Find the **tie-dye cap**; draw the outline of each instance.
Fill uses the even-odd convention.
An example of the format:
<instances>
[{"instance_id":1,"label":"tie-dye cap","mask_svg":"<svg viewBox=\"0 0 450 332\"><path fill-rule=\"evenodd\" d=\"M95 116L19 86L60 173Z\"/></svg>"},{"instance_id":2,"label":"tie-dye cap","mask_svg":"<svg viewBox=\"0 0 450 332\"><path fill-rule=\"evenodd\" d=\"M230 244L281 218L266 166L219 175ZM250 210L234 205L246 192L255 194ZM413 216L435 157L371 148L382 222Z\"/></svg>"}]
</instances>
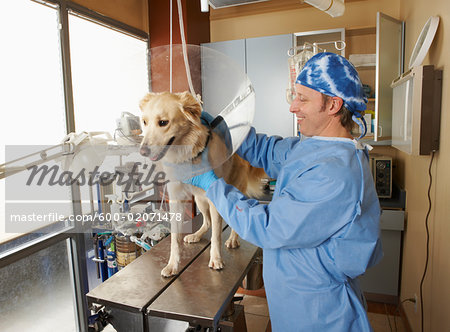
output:
<instances>
[{"instance_id":1,"label":"tie-dye cap","mask_svg":"<svg viewBox=\"0 0 450 332\"><path fill-rule=\"evenodd\" d=\"M344 105L352 114L353 120L360 126L362 135L358 138L365 136L367 130L367 126L362 113L366 108L367 99L364 95L362 84L355 68L348 60L337 54L328 52L324 52L315 55L305 64L296 81L296 83L310 88L329 96L340 97L343 101Z\"/></svg>"}]
</instances>

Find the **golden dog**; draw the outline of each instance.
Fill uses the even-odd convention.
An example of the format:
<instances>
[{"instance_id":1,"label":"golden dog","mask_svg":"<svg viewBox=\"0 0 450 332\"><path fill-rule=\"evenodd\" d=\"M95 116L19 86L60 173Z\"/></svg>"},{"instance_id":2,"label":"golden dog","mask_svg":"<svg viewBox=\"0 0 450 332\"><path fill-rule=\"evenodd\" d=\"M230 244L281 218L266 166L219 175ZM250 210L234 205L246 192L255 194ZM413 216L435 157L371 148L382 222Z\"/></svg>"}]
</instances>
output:
<instances>
[{"instance_id":1,"label":"golden dog","mask_svg":"<svg viewBox=\"0 0 450 332\"><path fill-rule=\"evenodd\" d=\"M140 150L141 154L156 162L160 160L173 164L191 163L195 165L201 162L201 158L205 158L205 154L216 175L235 187L248 196L257 197L261 194L260 179L266 175L262 169L252 167L249 163L238 156L234 155L227 159L227 150L222 138L201 123L201 107L198 101L188 92L180 93L161 92L163 93L149 93L140 102L144 135ZM205 191L197 187L177 181L169 181L168 188L170 202L178 199L183 200L179 193L189 191L189 195L193 194L199 210L203 215L203 224L197 232L185 236L184 241L188 243L198 242L211 225L212 231L209 267L215 269L222 269L224 265L221 256L221 245L222 219L214 206L205 195ZM180 236L172 231L171 242L171 250L168 264L160 273L167 278L179 272L180 251L179 246ZM233 229L225 245L229 248L236 248L240 245L237 233ZM172 208L176 209L176 205L170 204L171 212Z\"/></svg>"}]
</instances>

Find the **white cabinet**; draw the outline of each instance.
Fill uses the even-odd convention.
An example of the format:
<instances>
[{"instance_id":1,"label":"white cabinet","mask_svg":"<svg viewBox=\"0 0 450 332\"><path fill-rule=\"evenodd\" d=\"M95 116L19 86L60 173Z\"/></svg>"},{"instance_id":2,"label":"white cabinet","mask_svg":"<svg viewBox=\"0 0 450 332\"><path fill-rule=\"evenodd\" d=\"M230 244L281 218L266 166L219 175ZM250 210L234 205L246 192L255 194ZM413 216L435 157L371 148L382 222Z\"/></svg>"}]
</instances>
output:
<instances>
[{"instance_id":1,"label":"white cabinet","mask_svg":"<svg viewBox=\"0 0 450 332\"><path fill-rule=\"evenodd\" d=\"M253 124L257 132L285 137L294 136L294 131L292 125L294 117L289 111L289 105L286 100L286 89L289 77L287 52L292 46L292 34L272 36L203 44L201 45L209 47L227 55L240 65L247 74L255 90L256 96L256 103L255 116ZM204 85L202 94L216 94L221 92L213 90Z\"/></svg>"},{"instance_id":2,"label":"white cabinet","mask_svg":"<svg viewBox=\"0 0 450 332\"><path fill-rule=\"evenodd\" d=\"M245 45L245 39L239 39L241 40L222 41L222 42L206 43L202 44L202 46L208 47L224 54L231 58L237 64L246 72Z\"/></svg>"},{"instance_id":3,"label":"white cabinet","mask_svg":"<svg viewBox=\"0 0 450 332\"><path fill-rule=\"evenodd\" d=\"M390 87L392 81L400 75L403 69L403 53L404 47L403 43L404 23L379 12L377 15L377 23L376 27L366 27L346 29L347 55L349 56L363 54L374 54L376 59L374 66L356 66L363 84L369 85L372 90L366 114L371 112L373 120L371 126L372 135L367 136L368 139L373 139L374 142L385 142L385 144L390 144L392 133L392 90Z\"/></svg>"},{"instance_id":4,"label":"white cabinet","mask_svg":"<svg viewBox=\"0 0 450 332\"><path fill-rule=\"evenodd\" d=\"M329 52L338 54L345 57L345 28L338 28L336 29L320 30L294 33L294 48L290 54L298 56L304 52L309 55L306 58L312 57L314 53L321 52ZM301 70L302 66L296 63L291 79L293 84L295 78ZM294 132L298 134L298 128L297 119L294 117Z\"/></svg>"},{"instance_id":5,"label":"white cabinet","mask_svg":"<svg viewBox=\"0 0 450 332\"><path fill-rule=\"evenodd\" d=\"M246 39L246 55L247 73L254 87L256 94L256 109L254 122L254 126L258 132L285 137L294 136L293 125L294 115L289 112L289 105L286 99L286 89L289 77L287 52L292 46L292 34Z\"/></svg>"}]
</instances>

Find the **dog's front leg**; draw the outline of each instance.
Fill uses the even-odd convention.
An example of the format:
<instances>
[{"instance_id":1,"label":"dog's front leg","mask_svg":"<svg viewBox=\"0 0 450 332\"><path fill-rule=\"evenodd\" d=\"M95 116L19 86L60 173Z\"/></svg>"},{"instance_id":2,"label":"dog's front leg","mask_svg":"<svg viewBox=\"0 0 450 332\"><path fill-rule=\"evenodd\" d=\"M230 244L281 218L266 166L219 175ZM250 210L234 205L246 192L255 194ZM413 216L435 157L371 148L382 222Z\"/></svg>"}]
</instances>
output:
<instances>
[{"instance_id":1,"label":"dog's front leg","mask_svg":"<svg viewBox=\"0 0 450 332\"><path fill-rule=\"evenodd\" d=\"M206 197L205 192L201 189L192 186L192 192L196 195L194 196L197 207L203 216L203 221L202 225L198 231L192 234L189 234L184 237L184 242L190 243L194 243L199 242L203 235L207 232L211 225L210 208L210 200Z\"/></svg>"},{"instance_id":2,"label":"dog's front leg","mask_svg":"<svg viewBox=\"0 0 450 332\"><path fill-rule=\"evenodd\" d=\"M182 236L182 234L180 233L176 233L171 231L171 244L170 255L168 263L161 271L161 275L165 277L170 277L179 273L180 255L180 240Z\"/></svg>"},{"instance_id":3,"label":"dog's front leg","mask_svg":"<svg viewBox=\"0 0 450 332\"><path fill-rule=\"evenodd\" d=\"M222 223L222 219L220 215L217 211L213 204L211 202L210 206L211 224L211 243L210 256L209 267L215 269L223 269L224 265L221 255L221 245Z\"/></svg>"},{"instance_id":4,"label":"dog's front leg","mask_svg":"<svg viewBox=\"0 0 450 332\"><path fill-rule=\"evenodd\" d=\"M162 269L161 275L165 277L169 277L175 275L179 273L180 255L180 244L183 233L183 221L176 221L177 218L173 218L170 223L171 229L171 247L169 260L167 266ZM169 203L170 213L174 215L179 215L184 217L183 200L184 191L182 190L183 184L175 182L169 182L167 185L167 189L169 197Z\"/></svg>"}]
</instances>

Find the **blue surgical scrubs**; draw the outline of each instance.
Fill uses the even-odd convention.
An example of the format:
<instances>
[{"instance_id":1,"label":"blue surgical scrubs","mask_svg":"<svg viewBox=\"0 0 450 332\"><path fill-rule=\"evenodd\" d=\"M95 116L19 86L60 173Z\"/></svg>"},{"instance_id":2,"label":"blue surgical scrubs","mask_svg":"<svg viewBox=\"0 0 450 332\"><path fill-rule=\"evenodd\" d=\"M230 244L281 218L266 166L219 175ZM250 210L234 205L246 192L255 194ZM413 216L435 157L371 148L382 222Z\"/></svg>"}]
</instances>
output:
<instances>
[{"instance_id":1,"label":"blue surgical scrubs","mask_svg":"<svg viewBox=\"0 0 450 332\"><path fill-rule=\"evenodd\" d=\"M226 184L222 179L215 181L207 191L207 195L224 219L243 239L263 248L263 275L273 332L311 331L356 332L372 331L365 309L365 301L356 278L381 259L382 253L379 237L380 206L371 175L367 148L357 141L345 138L311 137L307 139L271 137L258 134L252 129L237 153L256 167L262 167L271 178L276 178L277 182L271 203L267 205L246 197L234 187Z\"/></svg>"}]
</instances>

